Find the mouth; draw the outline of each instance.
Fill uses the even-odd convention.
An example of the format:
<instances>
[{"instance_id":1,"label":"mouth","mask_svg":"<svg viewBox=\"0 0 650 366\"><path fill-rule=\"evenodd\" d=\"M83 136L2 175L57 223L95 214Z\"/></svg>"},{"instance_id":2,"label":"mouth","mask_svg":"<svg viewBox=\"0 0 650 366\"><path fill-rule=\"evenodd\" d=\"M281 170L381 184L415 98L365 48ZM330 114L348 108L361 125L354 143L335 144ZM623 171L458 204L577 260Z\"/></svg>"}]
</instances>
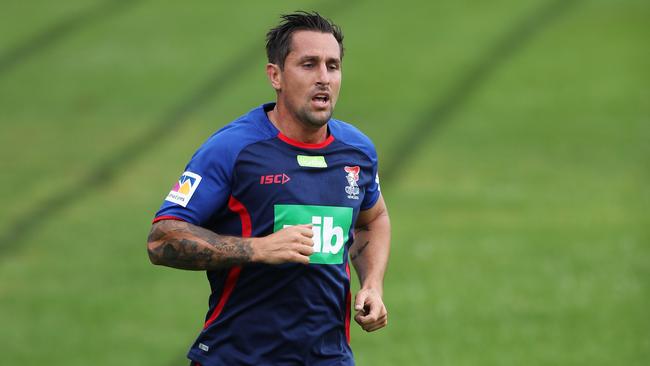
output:
<instances>
[{"instance_id":1,"label":"mouth","mask_svg":"<svg viewBox=\"0 0 650 366\"><path fill-rule=\"evenodd\" d=\"M330 103L330 97L329 93L328 93L320 92L322 93L317 93L313 96L311 100L313 105L318 109L322 109L328 107Z\"/></svg>"}]
</instances>

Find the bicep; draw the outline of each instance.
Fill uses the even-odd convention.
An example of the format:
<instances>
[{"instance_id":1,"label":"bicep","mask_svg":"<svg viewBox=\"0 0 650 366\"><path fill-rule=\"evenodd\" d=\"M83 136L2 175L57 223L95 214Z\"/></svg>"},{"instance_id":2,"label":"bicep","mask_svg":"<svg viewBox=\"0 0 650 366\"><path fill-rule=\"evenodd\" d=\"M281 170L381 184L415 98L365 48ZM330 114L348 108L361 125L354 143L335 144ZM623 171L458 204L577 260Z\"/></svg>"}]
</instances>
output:
<instances>
[{"instance_id":1,"label":"bicep","mask_svg":"<svg viewBox=\"0 0 650 366\"><path fill-rule=\"evenodd\" d=\"M382 195L380 194L375 204L369 209L360 211L356 222L354 227L361 228L367 226L380 217L388 215L387 208L384 200Z\"/></svg>"}]
</instances>

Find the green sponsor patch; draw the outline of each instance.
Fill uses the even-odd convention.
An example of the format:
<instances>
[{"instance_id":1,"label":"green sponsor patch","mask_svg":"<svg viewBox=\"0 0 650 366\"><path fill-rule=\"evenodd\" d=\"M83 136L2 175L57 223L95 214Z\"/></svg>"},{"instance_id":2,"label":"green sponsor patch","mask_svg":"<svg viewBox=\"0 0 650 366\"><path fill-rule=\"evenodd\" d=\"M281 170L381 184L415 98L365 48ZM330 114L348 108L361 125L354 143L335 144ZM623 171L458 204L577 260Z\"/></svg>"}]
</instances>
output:
<instances>
[{"instance_id":1,"label":"green sponsor patch","mask_svg":"<svg viewBox=\"0 0 650 366\"><path fill-rule=\"evenodd\" d=\"M343 263L344 246L349 237L349 232L352 222L353 209L349 207L321 206L308 205L274 205L274 233L286 227L303 224L312 224L314 247L314 253L310 258L310 263L317 264L339 264Z\"/></svg>"},{"instance_id":2,"label":"green sponsor patch","mask_svg":"<svg viewBox=\"0 0 650 366\"><path fill-rule=\"evenodd\" d=\"M301 155L297 155L297 160L299 165L304 167L325 168L327 167L327 164L325 160L324 156L313 156Z\"/></svg>"}]
</instances>

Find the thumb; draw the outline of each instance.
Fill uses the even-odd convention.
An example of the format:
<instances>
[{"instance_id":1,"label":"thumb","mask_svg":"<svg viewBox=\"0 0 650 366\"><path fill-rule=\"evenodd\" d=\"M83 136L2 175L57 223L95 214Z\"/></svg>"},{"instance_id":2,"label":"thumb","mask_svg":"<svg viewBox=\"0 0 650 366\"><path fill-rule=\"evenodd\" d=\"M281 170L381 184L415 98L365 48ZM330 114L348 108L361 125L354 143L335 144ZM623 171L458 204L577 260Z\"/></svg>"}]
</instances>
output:
<instances>
[{"instance_id":1,"label":"thumb","mask_svg":"<svg viewBox=\"0 0 650 366\"><path fill-rule=\"evenodd\" d=\"M364 291L360 291L355 298L355 311L360 311L364 309L365 301L367 297L367 293Z\"/></svg>"}]
</instances>

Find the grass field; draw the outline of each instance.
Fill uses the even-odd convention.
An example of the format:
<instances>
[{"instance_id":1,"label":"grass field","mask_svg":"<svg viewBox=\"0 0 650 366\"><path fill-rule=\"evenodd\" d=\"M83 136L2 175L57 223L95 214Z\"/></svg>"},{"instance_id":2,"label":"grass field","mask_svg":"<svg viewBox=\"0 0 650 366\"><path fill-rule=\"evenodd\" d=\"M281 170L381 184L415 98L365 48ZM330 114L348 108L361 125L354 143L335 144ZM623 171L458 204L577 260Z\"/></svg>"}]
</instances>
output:
<instances>
[{"instance_id":1,"label":"grass field","mask_svg":"<svg viewBox=\"0 0 650 366\"><path fill-rule=\"evenodd\" d=\"M645 0L393 2L238 2L225 6L215 2L85 1L48 2L4 3L0 23L0 201L0 365L185 365L184 354L202 325L209 289L204 274L153 267L146 256L145 241L152 216L193 151L210 133L251 108L275 97L264 77L263 35L281 13L301 8L320 10L343 26L346 37L343 89L335 115L358 125L377 143L383 189L393 220L393 248L384 296L390 312L389 328L368 335L353 325L352 344L359 365L646 365L650 359L650 127L650 4Z\"/></svg>"}]
</instances>

